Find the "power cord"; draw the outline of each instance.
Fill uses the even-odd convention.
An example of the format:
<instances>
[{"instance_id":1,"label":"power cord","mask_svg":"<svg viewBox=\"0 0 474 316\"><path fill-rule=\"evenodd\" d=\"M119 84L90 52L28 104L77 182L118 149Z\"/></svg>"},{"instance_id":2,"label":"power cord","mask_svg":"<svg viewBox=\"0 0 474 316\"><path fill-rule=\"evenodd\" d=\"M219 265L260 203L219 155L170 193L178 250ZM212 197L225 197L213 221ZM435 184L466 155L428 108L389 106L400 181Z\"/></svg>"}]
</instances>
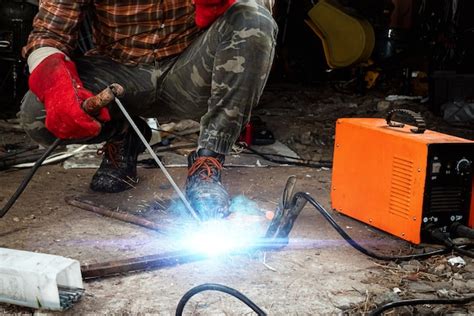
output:
<instances>
[{"instance_id":1,"label":"power cord","mask_svg":"<svg viewBox=\"0 0 474 316\"><path fill-rule=\"evenodd\" d=\"M253 310L258 316L266 316L266 313L246 296L240 292L232 288L223 285L211 283L205 283L207 284L202 284L191 289L183 295L178 304L175 316L182 316L185 307L188 301L195 295L204 291L211 290L223 292L236 298L243 302ZM377 316L388 310L399 307L406 306L412 306L425 304L448 305L460 305L467 304L474 301L474 295L460 298L446 299L414 299L391 302L381 306L372 311L367 315L372 316Z\"/></svg>"},{"instance_id":2,"label":"power cord","mask_svg":"<svg viewBox=\"0 0 474 316\"><path fill-rule=\"evenodd\" d=\"M388 303L377 308L368 314L371 316L375 316L380 315L384 312L390 309L403 306L410 306L426 304L451 305L449 304L467 304L474 301L474 296L470 296L461 298L449 299L417 299L405 300Z\"/></svg>"},{"instance_id":3,"label":"power cord","mask_svg":"<svg viewBox=\"0 0 474 316\"><path fill-rule=\"evenodd\" d=\"M195 287L186 292L180 300L177 307L175 316L181 316L186 305L189 300L195 295L201 292L210 290L215 291L219 291L230 295L238 299L244 303L254 311L257 315L262 316L268 315L259 307L246 296L240 292L232 288L223 285L212 283L206 283Z\"/></svg>"},{"instance_id":4,"label":"power cord","mask_svg":"<svg viewBox=\"0 0 474 316\"><path fill-rule=\"evenodd\" d=\"M292 203L294 206L298 199L304 199L312 205L331 225L339 234L346 241L354 248L360 252L368 256L379 260L386 261L395 261L395 262L411 260L416 259L425 259L435 255L445 254L451 251L451 247L447 246L446 248L424 253L418 254L399 256L391 256L379 254L365 248L358 243L349 236L344 230L334 219L324 207L312 197L307 193L301 192L297 192L294 196Z\"/></svg>"},{"instance_id":5,"label":"power cord","mask_svg":"<svg viewBox=\"0 0 474 316\"><path fill-rule=\"evenodd\" d=\"M271 162L281 164L300 166L314 168L323 168L321 167L332 168L332 161L320 161L306 160L299 158L284 155L269 153L262 153L250 147L245 144L242 144L243 147L248 150L252 153L257 155ZM296 161L291 161L280 159L276 159L272 157L278 157L295 160Z\"/></svg>"},{"instance_id":6,"label":"power cord","mask_svg":"<svg viewBox=\"0 0 474 316\"><path fill-rule=\"evenodd\" d=\"M430 236L435 240L446 246L446 247L451 248L456 252L463 255L467 256L471 258L474 258L474 253L467 250L461 248L457 245L444 233L441 230L437 229L431 229L430 232Z\"/></svg>"},{"instance_id":7,"label":"power cord","mask_svg":"<svg viewBox=\"0 0 474 316\"><path fill-rule=\"evenodd\" d=\"M0 218L2 218L9 210L11 208L22 193L36 172L49 155L62 143L62 140L58 138L47 149L43 154L35 163L28 173L22 181L19 186L15 192L10 198L5 205L0 211Z\"/></svg>"}]
</instances>

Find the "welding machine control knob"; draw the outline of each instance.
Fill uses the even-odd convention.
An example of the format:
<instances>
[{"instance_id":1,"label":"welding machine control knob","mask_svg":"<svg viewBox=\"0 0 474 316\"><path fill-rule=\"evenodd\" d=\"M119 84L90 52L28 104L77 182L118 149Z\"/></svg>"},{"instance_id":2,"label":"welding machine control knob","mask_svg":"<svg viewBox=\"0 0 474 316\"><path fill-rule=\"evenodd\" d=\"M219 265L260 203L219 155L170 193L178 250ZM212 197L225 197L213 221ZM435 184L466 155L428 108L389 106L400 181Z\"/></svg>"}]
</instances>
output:
<instances>
[{"instance_id":1,"label":"welding machine control knob","mask_svg":"<svg viewBox=\"0 0 474 316\"><path fill-rule=\"evenodd\" d=\"M456 169L457 173L462 175L464 174L468 174L471 172L471 168L472 162L465 158L463 158L457 162Z\"/></svg>"}]
</instances>

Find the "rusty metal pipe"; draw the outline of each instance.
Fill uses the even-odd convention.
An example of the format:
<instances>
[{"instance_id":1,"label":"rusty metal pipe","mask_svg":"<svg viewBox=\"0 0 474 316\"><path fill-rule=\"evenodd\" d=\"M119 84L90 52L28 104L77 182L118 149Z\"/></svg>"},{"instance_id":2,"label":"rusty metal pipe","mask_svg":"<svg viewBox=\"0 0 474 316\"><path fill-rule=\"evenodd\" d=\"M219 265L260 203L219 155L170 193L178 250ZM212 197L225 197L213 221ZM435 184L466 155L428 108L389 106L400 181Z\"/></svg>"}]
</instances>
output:
<instances>
[{"instance_id":1,"label":"rusty metal pipe","mask_svg":"<svg viewBox=\"0 0 474 316\"><path fill-rule=\"evenodd\" d=\"M158 254L104 262L91 264L85 264L81 266L81 271L84 280L108 277L125 273L172 267L182 264L204 260L210 258L208 254L186 250L174 251ZM279 240L275 239L268 240L262 239L255 242L255 244L249 246L248 248L231 251L230 254L251 254L260 251L275 251L287 246L288 239Z\"/></svg>"},{"instance_id":2,"label":"rusty metal pipe","mask_svg":"<svg viewBox=\"0 0 474 316\"><path fill-rule=\"evenodd\" d=\"M82 277L86 280L106 277L125 273L149 270L175 266L181 264L202 260L208 258L208 256L201 253L178 251L173 252L166 252L162 254L152 255L106 262L91 264L85 264L81 266Z\"/></svg>"},{"instance_id":3,"label":"rusty metal pipe","mask_svg":"<svg viewBox=\"0 0 474 316\"><path fill-rule=\"evenodd\" d=\"M65 199L67 203L73 206L108 217L120 220L121 221L133 224L140 226L163 233L167 230L165 226L156 223L135 215L127 213L117 211L106 208L102 206L98 206L89 201L83 200L79 200L73 197L66 197Z\"/></svg>"}]
</instances>

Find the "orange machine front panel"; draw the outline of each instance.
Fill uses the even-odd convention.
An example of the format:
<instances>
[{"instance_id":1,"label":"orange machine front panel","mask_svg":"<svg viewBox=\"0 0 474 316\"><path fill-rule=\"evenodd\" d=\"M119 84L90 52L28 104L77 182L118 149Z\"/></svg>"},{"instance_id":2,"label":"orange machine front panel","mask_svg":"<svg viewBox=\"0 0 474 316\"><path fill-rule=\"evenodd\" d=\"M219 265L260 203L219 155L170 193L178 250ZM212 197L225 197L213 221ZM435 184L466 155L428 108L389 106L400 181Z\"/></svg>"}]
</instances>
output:
<instances>
[{"instance_id":1,"label":"orange machine front panel","mask_svg":"<svg viewBox=\"0 0 474 316\"><path fill-rule=\"evenodd\" d=\"M401 129L388 128L384 119L339 119L336 124L336 132L331 190L332 206L335 210L387 232L414 243L420 243L420 232L427 159L428 142L424 141L422 134L415 134L411 133L408 126Z\"/></svg>"}]
</instances>

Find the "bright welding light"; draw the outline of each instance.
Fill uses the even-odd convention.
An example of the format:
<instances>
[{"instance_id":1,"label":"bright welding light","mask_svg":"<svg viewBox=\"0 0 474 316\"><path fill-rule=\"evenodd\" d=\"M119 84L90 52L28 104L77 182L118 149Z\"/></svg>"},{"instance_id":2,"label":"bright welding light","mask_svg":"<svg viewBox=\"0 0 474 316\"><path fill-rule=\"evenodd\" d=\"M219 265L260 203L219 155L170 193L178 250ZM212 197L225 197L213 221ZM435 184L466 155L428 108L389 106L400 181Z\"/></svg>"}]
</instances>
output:
<instances>
[{"instance_id":1,"label":"bright welding light","mask_svg":"<svg viewBox=\"0 0 474 316\"><path fill-rule=\"evenodd\" d=\"M202 253L211 256L216 256L245 249L251 246L257 239L259 235L251 229L243 229L243 227L234 221L222 220L215 220L205 222L195 231L185 235L181 242L182 246L190 251Z\"/></svg>"},{"instance_id":2,"label":"bright welding light","mask_svg":"<svg viewBox=\"0 0 474 316\"><path fill-rule=\"evenodd\" d=\"M199 226L183 227L177 233L178 246L182 249L215 257L223 254L245 250L254 245L256 241L263 237L265 231L268 224L265 219L261 210L256 203L243 196L237 196L232 199L230 208L231 212L230 216L224 219L220 219L204 221ZM180 209L175 206L174 210Z\"/></svg>"}]
</instances>

